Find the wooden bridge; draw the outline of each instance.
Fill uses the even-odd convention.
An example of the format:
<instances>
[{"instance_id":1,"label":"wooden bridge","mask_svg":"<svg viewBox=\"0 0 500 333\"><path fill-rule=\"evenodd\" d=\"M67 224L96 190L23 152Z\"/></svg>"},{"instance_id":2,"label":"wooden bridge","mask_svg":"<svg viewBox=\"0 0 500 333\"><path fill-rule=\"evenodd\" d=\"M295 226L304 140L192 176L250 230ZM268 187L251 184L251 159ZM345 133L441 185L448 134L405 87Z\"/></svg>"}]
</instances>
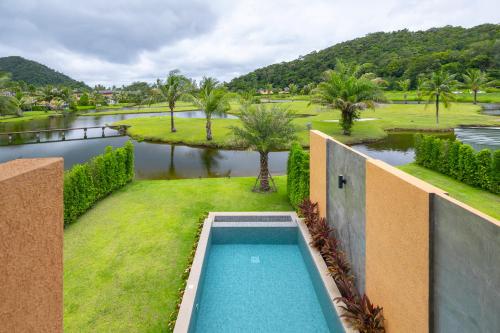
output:
<instances>
[{"instance_id":1,"label":"wooden bridge","mask_svg":"<svg viewBox=\"0 0 500 333\"><path fill-rule=\"evenodd\" d=\"M123 136L127 135L127 128L131 126L127 125L119 125L117 126L108 125L104 126L78 127L74 128L52 129L35 130L29 131L10 132L0 133L0 140L5 137L7 137L7 145L18 144L14 142L14 136L18 136L27 135L31 134L35 136L36 142L23 142L20 144L55 142L66 141L66 133L72 131L82 131L82 137L69 139L67 140L80 140ZM58 133L60 134L59 138L55 140L45 141L41 141L41 135L44 133ZM101 129L101 136L88 137L87 131L93 129ZM106 136L105 133L106 128L118 131L116 135L110 135Z\"/></svg>"}]
</instances>

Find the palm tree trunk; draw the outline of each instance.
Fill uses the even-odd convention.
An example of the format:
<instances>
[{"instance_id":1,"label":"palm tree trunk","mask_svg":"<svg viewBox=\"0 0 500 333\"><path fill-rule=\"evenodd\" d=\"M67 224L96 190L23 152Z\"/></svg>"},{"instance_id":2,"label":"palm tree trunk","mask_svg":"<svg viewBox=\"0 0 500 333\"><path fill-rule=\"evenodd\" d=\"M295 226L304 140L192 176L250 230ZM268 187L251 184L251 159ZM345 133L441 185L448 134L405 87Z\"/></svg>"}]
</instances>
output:
<instances>
[{"instance_id":1,"label":"palm tree trunk","mask_svg":"<svg viewBox=\"0 0 500 333\"><path fill-rule=\"evenodd\" d=\"M477 104L477 90L474 90L474 99L473 103L474 105Z\"/></svg>"},{"instance_id":2,"label":"palm tree trunk","mask_svg":"<svg viewBox=\"0 0 500 333\"><path fill-rule=\"evenodd\" d=\"M404 104L407 104L407 95L405 92L404 97Z\"/></svg>"},{"instance_id":3,"label":"palm tree trunk","mask_svg":"<svg viewBox=\"0 0 500 333\"><path fill-rule=\"evenodd\" d=\"M211 118L209 117L207 117L206 126L206 137L207 141L211 141L212 139L211 121Z\"/></svg>"},{"instance_id":4,"label":"palm tree trunk","mask_svg":"<svg viewBox=\"0 0 500 333\"><path fill-rule=\"evenodd\" d=\"M268 157L268 152L259 152L260 154L260 190L264 192L270 191L269 180Z\"/></svg>"},{"instance_id":5,"label":"palm tree trunk","mask_svg":"<svg viewBox=\"0 0 500 333\"><path fill-rule=\"evenodd\" d=\"M171 120L171 132L176 132L176 130L174 122L174 107L170 106Z\"/></svg>"},{"instance_id":6,"label":"palm tree trunk","mask_svg":"<svg viewBox=\"0 0 500 333\"><path fill-rule=\"evenodd\" d=\"M439 127L439 95L440 94L436 95L436 123Z\"/></svg>"}]
</instances>

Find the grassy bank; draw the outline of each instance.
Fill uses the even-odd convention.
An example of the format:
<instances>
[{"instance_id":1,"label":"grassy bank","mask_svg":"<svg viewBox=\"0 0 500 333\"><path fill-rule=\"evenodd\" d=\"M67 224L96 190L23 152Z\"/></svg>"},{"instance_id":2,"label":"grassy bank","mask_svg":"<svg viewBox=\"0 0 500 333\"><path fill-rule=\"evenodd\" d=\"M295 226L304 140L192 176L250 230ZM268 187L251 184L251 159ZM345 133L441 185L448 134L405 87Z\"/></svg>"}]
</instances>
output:
<instances>
[{"instance_id":1,"label":"grassy bank","mask_svg":"<svg viewBox=\"0 0 500 333\"><path fill-rule=\"evenodd\" d=\"M101 111L94 112L88 113L82 113L79 115L86 116L114 115L117 114L128 114L151 113L170 112L170 110L166 104L154 104L150 106L138 106L130 107L126 109L121 108L113 109L105 109ZM178 102L173 112L187 111L198 110L196 106L190 103L184 102Z\"/></svg>"},{"instance_id":2,"label":"grassy bank","mask_svg":"<svg viewBox=\"0 0 500 333\"><path fill-rule=\"evenodd\" d=\"M198 219L204 211L276 211L291 210L286 195L286 177L276 177L279 192L271 194L259 194L251 192L254 178L228 178L163 181L136 181L102 201L73 224L65 229L64 256L64 331L69 332L166 332L167 321L176 304L182 274L186 266L193 242Z\"/></svg>"},{"instance_id":3,"label":"grassy bank","mask_svg":"<svg viewBox=\"0 0 500 333\"><path fill-rule=\"evenodd\" d=\"M308 123L313 128L324 132L345 143L350 144L380 139L386 136L386 131L395 129L404 130L418 130L439 131L450 130L460 125L500 126L500 121L498 117L485 115L480 113L480 107L466 104L455 104L449 109L443 109L440 113L440 124L438 128L435 123L434 109L430 106L426 108L424 105L384 105L374 110L367 110L362 113L362 118L375 118L375 120L356 122L351 136L344 136L338 123L339 117L339 111L324 111L324 108L301 101L281 104L300 114L311 114L311 116L295 118L294 123L298 129L299 140L303 146L308 146ZM208 143L205 138L205 119L179 118L176 121L177 132L172 134L169 130L169 117L156 117L154 118L138 118L121 121L115 124L130 124L129 135L138 140L185 144L199 146L209 146L225 148L239 148L228 127L240 124L239 119L213 119L213 126L214 140Z\"/></svg>"},{"instance_id":4,"label":"grassy bank","mask_svg":"<svg viewBox=\"0 0 500 333\"><path fill-rule=\"evenodd\" d=\"M55 116L62 116L62 114L61 113L57 113L54 111L27 111L25 112L24 112L22 117L12 116L13 115L4 116L0 116L0 123L5 122L24 122L33 120L38 119L42 119Z\"/></svg>"},{"instance_id":5,"label":"grassy bank","mask_svg":"<svg viewBox=\"0 0 500 333\"><path fill-rule=\"evenodd\" d=\"M500 196L468 185L447 176L412 163L399 167L404 171L414 176L430 183L448 192L450 196L465 203L470 206L495 218L500 220Z\"/></svg>"}]
</instances>

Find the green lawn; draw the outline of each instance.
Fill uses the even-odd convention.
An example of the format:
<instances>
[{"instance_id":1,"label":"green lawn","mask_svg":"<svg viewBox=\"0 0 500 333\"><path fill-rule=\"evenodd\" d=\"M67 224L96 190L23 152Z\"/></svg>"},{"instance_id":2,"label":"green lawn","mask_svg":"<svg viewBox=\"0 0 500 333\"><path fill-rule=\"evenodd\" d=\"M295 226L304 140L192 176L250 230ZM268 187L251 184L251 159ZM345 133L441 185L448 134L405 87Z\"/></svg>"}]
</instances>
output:
<instances>
[{"instance_id":1,"label":"green lawn","mask_svg":"<svg viewBox=\"0 0 500 333\"><path fill-rule=\"evenodd\" d=\"M491 92L487 93L478 93L477 98L479 103L500 103L500 92ZM472 103L473 99L473 94L467 91L464 91L460 94L454 94L456 102L468 103ZM397 101L404 101L404 93L401 91L385 91L384 94L388 100ZM407 101L417 101L416 91L409 91L407 94ZM422 99L425 101L425 98Z\"/></svg>"},{"instance_id":2,"label":"green lawn","mask_svg":"<svg viewBox=\"0 0 500 333\"><path fill-rule=\"evenodd\" d=\"M103 200L76 222L65 229L64 240L64 331L69 332L166 332L169 315L175 307L181 282L181 274L185 270L194 239L198 218L206 211L291 211L286 195L286 177L276 177L279 192L271 194L259 194L251 192L254 178L227 178L157 181L136 181Z\"/></svg>"},{"instance_id":3,"label":"green lawn","mask_svg":"<svg viewBox=\"0 0 500 333\"><path fill-rule=\"evenodd\" d=\"M116 114L128 114L149 113L168 112L170 111L167 105L163 103L153 104L150 106L145 105L143 106L136 106L132 109L123 109L125 110L119 108L110 110L106 109L102 111L89 113L82 113L79 115L86 116L113 115ZM185 102L178 102L173 112L187 111L198 110L196 106L191 103Z\"/></svg>"},{"instance_id":4,"label":"green lawn","mask_svg":"<svg viewBox=\"0 0 500 333\"><path fill-rule=\"evenodd\" d=\"M430 183L448 192L450 196L495 218L500 220L500 196L477 188L473 187L447 176L412 163L399 167L404 171L414 176Z\"/></svg>"},{"instance_id":5,"label":"green lawn","mask_svg":"<svg viewBox=\"0 0 500 333\"><path fill-rule=\"evenodd\" d=\"M46 118L52 116L62 116L62 114L61 113L57 113L54 111L25 111L22 117L13 116L13 115L4 116L0 116L0 123L3 122L23 122L32 120L37 119Z\"/></svg>"},{"instance_id":6,"label":"green lawn","mask_svg":"<svg viewBox=\"0 0 500 333\"><path fill-rule=\"evenodd\" d=\"M450 130L459 125L500 125L499 117L485 115L480 113L480 107L469 104L453 104L451 108L441 110L440 115L440 126L436 126L433 106L426 107L422 105L399 105L393 104L383 105L373 110L362 111L361 118L376 118L376 120L356 122L351 136L345 136L341 134L341 129L338 122L339 116L339 111L328 111L317 105L311 105L305 100L279 104L294 110L298 114L312 116L296 118L294 122L298 129L299 140L303 146L308 146L308 136L307 123L311 124L313 129L319 130L347 144L380 139L386 136L386 131L394 129L417 130ZM115 124L126 124L132 126L128 132L134 139L162 142L185 144L199 146L209 146L227 148L239 148L228 127L240 124L238 119L213 119L213 126L214 141L208 143L205 138L205 120L190 118L176 119L177 132L172 134L169 130L169 117L156 117L152 118L138 118L121 121ZM236 113L240 110L234 104L231 112Z\"/></svg>"}]
</instances>

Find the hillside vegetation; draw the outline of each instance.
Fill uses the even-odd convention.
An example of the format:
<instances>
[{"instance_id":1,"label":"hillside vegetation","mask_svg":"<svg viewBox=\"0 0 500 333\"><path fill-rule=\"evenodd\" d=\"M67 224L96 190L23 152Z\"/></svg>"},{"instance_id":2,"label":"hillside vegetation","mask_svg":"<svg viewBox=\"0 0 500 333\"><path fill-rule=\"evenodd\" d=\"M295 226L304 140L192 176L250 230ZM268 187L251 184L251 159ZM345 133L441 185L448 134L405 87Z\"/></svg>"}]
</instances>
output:
<instances>
[{"instance_id":1,"label":"hillside vegetation","mask_svg":"<svg viewBox=\"0 0 500 333\"><path fill-rule=\"evenodd\" d=\"M397 88L396 79L410 79L414 87L417 75L437 71L440 67L453 73L462 74L469 68L478 68L488 73L491 78L500 80L500 24L484 24L469 29L449 26L413 32L406 29L394 32L380 32L368 34L364 37L340 43L318 52L314 52L289 62L284 62L264 67L232 80L229 84L229 88L233 90L242 90L263 88L270 83L275 88L283 88L293 83L301 87L311 82L320 82L322 73L328 69L333 69L338 59L343 61L369 65L366 70L377 74L389 82L389 88Z\"/></svg>"},{"instance_id":2,"label":"hillside vegetation","mask_svg":"<svg viewBox=\"0 0 500 333\"><path fill-rule=\"evenodd\" d=\"M1 58L0 59L0 71L11 73L11 79L14 81L23 81L29 84L39 87L39 86L52 85L57 86L61 85L73 88L89 88L85 83L77 81L64 74L58 72L42 64L16 56L10 56Z\"/></svg>"}]
</instances>

